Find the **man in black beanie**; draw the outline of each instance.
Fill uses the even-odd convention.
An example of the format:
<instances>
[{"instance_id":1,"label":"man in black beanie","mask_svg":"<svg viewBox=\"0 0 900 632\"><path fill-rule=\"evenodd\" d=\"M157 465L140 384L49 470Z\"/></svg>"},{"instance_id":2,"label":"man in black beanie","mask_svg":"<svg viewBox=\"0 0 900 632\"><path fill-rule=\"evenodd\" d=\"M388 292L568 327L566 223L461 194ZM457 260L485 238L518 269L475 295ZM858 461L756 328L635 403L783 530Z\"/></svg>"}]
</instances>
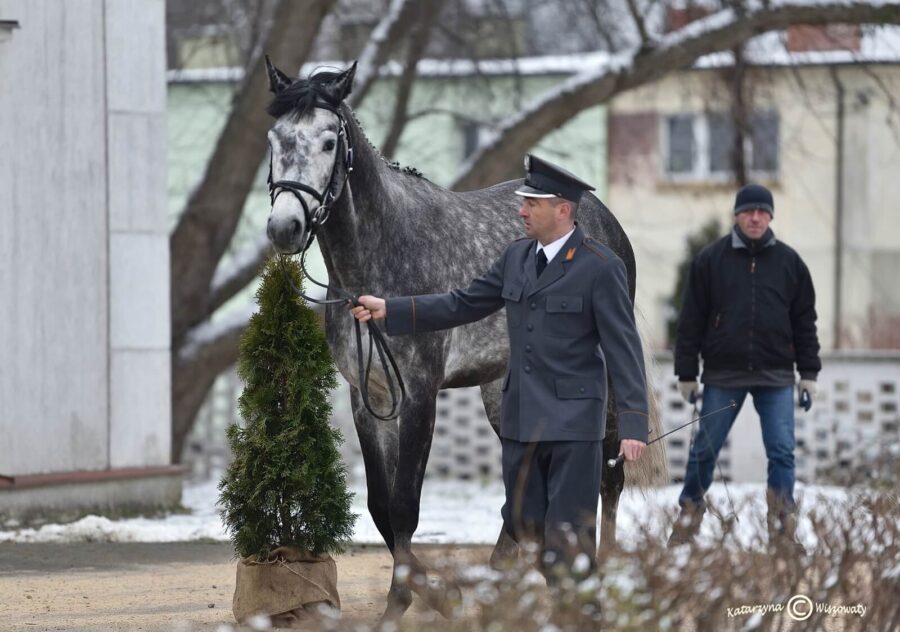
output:
<instances>
[{"instance_id":1,"label":"man in black beanie","mask_svg":"<svg viewBox=\"0 0 900 632\"><path fill-rule=\"evenodd\" d=\"M802 553L802 546L796 541L796 506L793 495L795 477L794 454L794 404L795 364L800 376L798 391L800 404L808 411L816 394L816 377L821 368L816 327L815 294L809 270L798 254L784 243L777 241L769 225L775 213L772 193L762 185L750 184L738 190L734 210L734 225L731 233L707 246L693 259L678 324L674 367L683 397L692 404L702 397L702 415L727 406L732 399L738 406L701 421L690 451L683 489L679 499L681 512L669 540L670 546L692 541L699 530L705 508L704 495L711 484L716 458L748 393L760 417L762 433L768 460L768 521L770 546L776 550L786 544L790 551ZM703 395L698 388L699 355L703 357Z\"/></svg>"}]
</instances>

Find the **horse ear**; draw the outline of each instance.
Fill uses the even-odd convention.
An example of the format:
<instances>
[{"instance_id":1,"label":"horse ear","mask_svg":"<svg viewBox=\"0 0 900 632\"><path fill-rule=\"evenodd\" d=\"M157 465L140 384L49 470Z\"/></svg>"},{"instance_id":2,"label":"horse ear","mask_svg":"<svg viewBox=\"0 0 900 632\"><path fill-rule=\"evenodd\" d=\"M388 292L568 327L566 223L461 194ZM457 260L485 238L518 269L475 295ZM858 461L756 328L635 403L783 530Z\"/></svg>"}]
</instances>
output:
<instances>
[{"instance_id":1,"label":"horse ear","mask_svg":"<svg viewBox=\"0 0 900 632\"><path fill-rule=\"evenodd\" d=\"M328 87L328 91L334 102L334 103L340 103L352 92L352 86L358 62L354 61L350 68L341 73Z\"/></svg>"},{"instance_id":2,"label":"horse ear","mask_svg":"<svg viewBox=\"0 0 900 632\"><path fill-rule=\"evenodd\" d=\"M267 54L265 57L265 61L270 91L277 94L290 86L293 82L290 78L272 64Z\"/></svg>"}]
</instances>

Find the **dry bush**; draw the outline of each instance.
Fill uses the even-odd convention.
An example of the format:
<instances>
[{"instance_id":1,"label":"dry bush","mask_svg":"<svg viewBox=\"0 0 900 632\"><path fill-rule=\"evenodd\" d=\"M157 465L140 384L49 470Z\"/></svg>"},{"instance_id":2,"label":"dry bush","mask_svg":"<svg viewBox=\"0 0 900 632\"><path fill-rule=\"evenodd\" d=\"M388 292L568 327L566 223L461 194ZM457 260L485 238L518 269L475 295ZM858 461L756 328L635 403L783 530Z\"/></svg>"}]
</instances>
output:
<instances>
[{"instance_id":1,"label":"dry bush","mask_svg":"<svg viewBox=\"0 0 900 632\"><path fill-rule=\"evenodd\" d=\"M598 575L562 583L553 594L527 558L504 574L480 568L457 569L456 579L464 588L464 610L475 614L448 627L453 630L503 632L606 629L615 630L897 630L900 619L900 510L897 494L865 491L804 500L812 507L800 525L808 555L796 557L791 550L769 549L764 514L740 508L739 512L749 524L719 521L711 537L702 538L697 545L668 549L652 521L624 547L608 553ZM789 601L798 594L793 604L795 616L806 620L796 620L787 613ZM673 513L664 517L668 532L675 517ZM845 609L865 607L863 616Z\"/></svg>"},{"instance_id":2,"label":"dry bush","mask_svg":"<svg viewBox=\"0 0 900 632\"><path fill-rule=\"evenodd\" d=\"M383 629L398 631L429 629L456 632L554 632L592 630L650 631L665 630L683 631L762 630L890 631L900 629L900 507L896 490L885 493L868 489L849 492L834 490L801 501L807 507L798 530L808 551L801 557L768 545L765 514L750 503L736 508L742 522L719 520L707 514L704 532L696 545L667 549L664 535L670 531L676 512L648 516L640 533L620 534L626 545L605 553L599 573L561 580L558 588L551 590L535 567L536 550L525 551L515 565L501 573L486 566L460 564L451 560L436 565L440 573L462 587L462 601L457 604L455 619L447 621L435 613L420 613L414 622L409 617ZM323 622L320 629L364 631L366 626L344 627L338 619ZM795 615L810 615L802 621L788 615L788 603L794 601ZM864 606L864 614L846 611Z\"/></svg>"}]
</instances>

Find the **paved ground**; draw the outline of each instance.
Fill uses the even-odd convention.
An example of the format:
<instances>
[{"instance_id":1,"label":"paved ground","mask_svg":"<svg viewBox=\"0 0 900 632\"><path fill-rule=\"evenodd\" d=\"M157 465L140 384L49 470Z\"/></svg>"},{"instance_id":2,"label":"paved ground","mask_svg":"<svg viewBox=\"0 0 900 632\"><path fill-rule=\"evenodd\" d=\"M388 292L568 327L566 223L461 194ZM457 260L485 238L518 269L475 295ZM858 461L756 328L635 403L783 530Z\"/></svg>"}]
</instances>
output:
<instances>
[{"instance_id":1,"label":"paved ground","mask_svg":"<svg viewBox=\"0 0 900 632\"><path fill-rule=\"evenodd\" d=\"M0 630L133 631L163 632L216 631L224 624L235 626L231 610L236 571L231 546L219 543L123 544L90 543L82 544L29 544L1 543L0 548ZM355 547L337 558L338 586L342 602L342 617L345 622L373 624L380 615L391 576L391 558L385 547ZM486 547L434 547L416 548L423 558L443 556L485 564L491 550ZM434 615L416 600L404 620L404 628L434 627Z\"/></svg>"}]
</instances>

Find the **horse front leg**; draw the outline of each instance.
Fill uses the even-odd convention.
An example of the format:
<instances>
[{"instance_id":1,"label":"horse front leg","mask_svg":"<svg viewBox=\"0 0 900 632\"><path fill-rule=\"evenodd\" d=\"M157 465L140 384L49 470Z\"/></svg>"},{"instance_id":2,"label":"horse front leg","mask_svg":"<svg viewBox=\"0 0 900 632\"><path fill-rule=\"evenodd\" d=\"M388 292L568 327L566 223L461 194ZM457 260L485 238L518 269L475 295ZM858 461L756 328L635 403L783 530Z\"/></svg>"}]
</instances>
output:
<instances>
[{"instance_id":1,"label":"horse front leg","mask_svg":"<svg viewBox=\"0 0 900 632\"><path fill-rule=\"evenodd\" d=\"M367 492L367 505L374 523L392 554L395 548L393 531L390 521L390 502L391 486L396 469L398 449L397 424L392 422L384 422L375 418L367 411L357 388L351 386L351 401L354 420L365 468Z\"/></svg>"},{"instance_id":2,"label":"horse front leg","mask_svg":"<svg viewBox=\"0 0 900 632\"><path fill-rule=\"evenodd\" d=\"M460 602L461 593L456 585L447 581L425 566L411 550L411 539L418 525L422 485L431 445L435 418L437 389L409 384L407 392L407 397L400 414L399 435L399 452L396 472L390 497L390 518L394 539L394 572L385 613L382 620L395 620L405 612L411 601L410 591L416 593L430 606L446 617L451 615L456 604Z\"/></svg>"}]
</instances>

